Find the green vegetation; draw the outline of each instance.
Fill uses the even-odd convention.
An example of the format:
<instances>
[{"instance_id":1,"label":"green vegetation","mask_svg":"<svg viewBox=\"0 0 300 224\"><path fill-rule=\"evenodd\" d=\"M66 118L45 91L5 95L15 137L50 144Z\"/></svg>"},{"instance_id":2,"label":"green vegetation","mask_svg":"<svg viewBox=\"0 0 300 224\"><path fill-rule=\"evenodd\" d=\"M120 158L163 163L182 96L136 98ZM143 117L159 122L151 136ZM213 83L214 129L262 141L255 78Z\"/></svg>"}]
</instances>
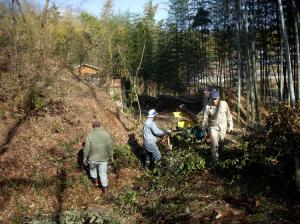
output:
<instances>
[{"instance_id":1,"label":"green vegetation","mask_svg":"<svg viewBox=\"0 0 300 224\"><path fill-rule=\"evenodd\" d=\"M5 202L2 208L12 223L116 223L115 219L96 213L87 213L80 209L90 203L107 203L121 214L126 213L142 223L148 223L213 222L227 223L238 222L262 223L275 222L294 222L298 217L292 213L299 210L295 185L300 186L299 169L299 147L300 113L296 103L300 101L299 1L284 1L281 9L282 1L267 1L247 0L227 1L169 0L168 20L155 21L157 6L150 0L146 5L142 14L114 12L112 0L106 1L98 18L86 12L75 13L70 9L61 11L53 1L47 1L44 11L27 1L5 1L0 4L0 95L1 143L0 147L2 172L0 198ZM130 84L126 87L129 107L124 110L131 115L135 115L135 106L139 104L140 96L177 95L196 93L205 86L214 86L228 102L240 129L227 143L217 164L212 164L209 146L196 140L187 129L171 135L173 150L161 147L163 158L154 169L142 169L143 147L127 144L115 147L114 161L111 168L112 194L105 199L101 197L99 189L93 188L89 179L76 161L77 148L87 127L83 122L93 118L109 109L107 105L102 105L102 99L84 104L91 97L97 98L97 90L71 71L72 67L83 63L93 64L101 69L94 78L106 81L99 83L106 89L113 78L125 78ZM79 100L73 89L74 85L83 96ZM146 107L156 106L163 110L165 105L151 104ZM70 78L69 86L65 86L63 82ZM113 100L119 100L121 96L115 95ZM130 131L134 132L138 130L135 125ZM78 105L69 105L72 100ZM71 91L76 97L70 98ZM234 207L241 210L233 212ZM86 115L91 118L81 118Z\"/></svg>"},{"instance_id":2,"label":"green vegetation","mask_svg":"<svg viewBox=\"0 0 300 224\"><path fill-rule=\"evenodd\" d=\"M47 216L37 216L36 218L16 217L11 220L13 224L27 223L30 224L54 224L58 222L62 224L80 224L84 223L95 224L116 224L121 223L110 216L98 214L94 212L89 211L71 210L72 211L67 211L61 214L58 218L54 218Z\"/></svg>"},{"instance_id":3,"label":"green vegetation","mask_svg":"<svg viewBox=\"0 0 300 224\"><path fill-rule=\"evenodd\" d=\"M80 178L80 183L86 190L90 190L91 186L91 182L88 176L86 175L81 175Z\"/></svg>"},{"instance_id":4,"label":"green vegetation","mask_svg":"<svg viewBox=\"0 0 300 224\"><path fill-rule=\"evenodd\" d=\"M129 214L142 213L144 218L149 221L155 221L152 217L156 216L160 219L171 220L175 222L181 219L181 215L189 218L202 220L203 216L212 221L209 217L211 210L220 209L226 214L228 208L222 205L223 201L233 205L233 207L245 209L247 215L253 223L263 223L283 217L287 218L290 214L285 200L292 195L285 193L293 188L294 168L293 163L289 163L290 159L289 155L291 143L282 138L278 139L276 143L265 138L267 132L270 135L278 130L284 130L279 124L278 119L285 124L284 117L292 115L283 110L275 113L278 120L274 118L274 114L270 115L265 126L251 125L243 135L233 137L226 144L224 150L220 152L220 161L216 164L210 164L211 157L208 144L193 141L182 138L182 134L173 134L171 139L174 144L172 151L161 145L163 157L153 170L145 170L145 174L135 180L134 186L118 195L118 209ZM123 157L126 161L131 160L130 147L123 150ZM291 140L296 133L288 132ZM299 112L294 109L293 113L296 118ZM296 123L292 122L294 127L289 130L294 130ZM240 214L240 209L235 213ZM232 221L237 217L231 217ZM218 176L212 175L217 172ZM274 145L279 145L275 149Z\"/></svg>"},{"instance_id":5,"label":"green vegetation","mask_svg":"<svg viewBox=\"0 0 300 224\"><path fill-rule=\"evenodd\" d=\"M125 211L130 214L136 212L136 209L138 205L138 192L132 189L129 189L123 193L122 192L118 198L120 205L124 211Z\"/></svg>"},{"instance_id":6,"label":"green vegetation","mask_svg":"<svg viewBox=\"0 0 300 224\"><path fill-rule=\"evenodd\" d=\"M114 157L115 161L114 164L121 168L121 167L125 167L136 166L140 164L138 159L133 150L131 146L127 145L123 146L118 146L114 148Z\"/></svg>"}]
</instances>

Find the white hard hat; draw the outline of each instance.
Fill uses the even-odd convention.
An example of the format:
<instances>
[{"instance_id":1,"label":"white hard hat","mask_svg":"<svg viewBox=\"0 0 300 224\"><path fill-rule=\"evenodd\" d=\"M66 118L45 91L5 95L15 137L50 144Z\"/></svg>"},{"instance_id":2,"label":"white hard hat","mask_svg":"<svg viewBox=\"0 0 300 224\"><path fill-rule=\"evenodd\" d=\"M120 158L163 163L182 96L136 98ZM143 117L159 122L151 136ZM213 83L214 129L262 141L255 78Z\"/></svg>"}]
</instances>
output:
<instances>
[{"instance_id":1,"label":"white hard hat","mask_svg":"<svg viewBox=\"0 0 300 224\"><path fill-rule=\"evenodd\" d=\"M158 115L158 114L155 109L152 109L148 111L148 118L152 118Z\"/></svg>"}]
</instances>

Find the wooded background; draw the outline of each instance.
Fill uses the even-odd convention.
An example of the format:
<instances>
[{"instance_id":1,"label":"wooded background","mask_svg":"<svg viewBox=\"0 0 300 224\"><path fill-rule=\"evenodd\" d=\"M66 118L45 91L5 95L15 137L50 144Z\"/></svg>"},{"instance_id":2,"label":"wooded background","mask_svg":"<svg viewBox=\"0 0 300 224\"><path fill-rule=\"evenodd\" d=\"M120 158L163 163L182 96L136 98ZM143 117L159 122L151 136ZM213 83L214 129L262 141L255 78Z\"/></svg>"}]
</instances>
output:
<instances>
[{"instance_id":1,"label":"wooded background","mask_svg":"<svg viewBox=\"0 0 300 224\"><path fill-rule=\"evenodd\" d=\"M29 0L0 0L0 171L0 210L0 223L47 223L62 223L62 218L78 215L78 223L95 221L95 217L87 217L86 208L97 206L97 210L109 215L108 208L115 212L109 220L126 215L124 223L173 223L295 223L300 219L299 193L300 189L300 110L299 103L300 97L299 0L169 0L169 14L166 20L156 21L155 17L158 6L149 1L141 14L114 12L113 0L107 0L97 16L84 12L58 8L52 0L45 0L42 8ZM190 129L174 132L160 144L162 159L153 172L141 169L144 151L141 112L154 107L165 116L166 128L174 130L176 125L171 118L171 113L178 105L191 99L202 100L199 96L204 86L217 88L229 105L237 128L228 136L218 164L212 164L209 144L196 140ZM99 120L112 137L115 146L114 163L109 171L110 188L111 196L107 199L99 195L99 189L94 189L78 158L82 143L90 129L91 118ZM109 86L114 78L118 78L119 86L125 80L131 107L121 111L120 98L109 96ZM82 64L88 64L96 73L88 78L76 72ZM187 106L194 112L202 109L200 103L194 108ZM140 120L136 120L136 104L139 108ZM169 138L173 146L171 151L166 145Z\"/></svg>"},{"instance_id":2,"label":"wooded background","mask_svg":"<svg viewBox=\"0 0 300 224\"><path fill-rule=\"evenodd\" d=\"M43 11L29 1L11 0L0 3L1 19L0 25L1 33L1 72L11 69L18 74L31 72L24 70L25 60L40 65L46 57L55 57L71 66L86 63L92 64L100 68L99 76L109 79L113 77L126 77L132 84L132 100L136 100L138 95L149 95L166 94L173 95L194 93L208 85L223 89L229 89L237 95L237 106L236 110L239 121L242 98L247 112L247 122L260 121L261 106L275 106L283 102L293 105L300 99L300 84L299 15L299 2L292 0L180 0L170 0L168 19L159 21L154 19L158 6L149 1L145 6L143 14L117 13L113 10L113 0L107 0L97 17L86 12L76 13L71 10L62 11L51 1L45 0Z\"/></svg>"}]
</instances>

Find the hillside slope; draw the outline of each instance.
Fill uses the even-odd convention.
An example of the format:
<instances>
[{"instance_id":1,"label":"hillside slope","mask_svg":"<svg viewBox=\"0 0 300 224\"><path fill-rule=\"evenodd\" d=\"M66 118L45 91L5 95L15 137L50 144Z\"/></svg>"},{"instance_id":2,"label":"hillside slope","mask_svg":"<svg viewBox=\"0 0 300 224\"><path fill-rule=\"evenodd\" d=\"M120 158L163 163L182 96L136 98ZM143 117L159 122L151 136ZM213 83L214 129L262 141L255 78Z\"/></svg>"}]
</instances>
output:
<instances>
[{"instance_id":1,"label":"hillside slope","mask_svg":"<svg viewBox=\"0 0 300 224\"><path fill-rule=\"evenodd\" d=\"M91 129L91 121L96 118L100 120L103 126L111 135L115 145L127 145L129 131L133 131L136 126L133 120L121 114L115 104L103 90L86 83L63 67L52 62L47 66L52 66L46 77L38 77L34 84L34 90L28 94L29 89L23 89L15 92L15 97L4 91L18 84L9 74L2 74L1 79L2 88L0 104L1 118L0 127L0 165L1 169L0 180L0 223L9 223L13 220L43 214L58 216L62 211L87 206L92 203L101 204L101 192L97 189L92 188L91 184L82 170L76 168L77 162L77 154L86 135ZM120 189L129 184L133 176L137 176L138 171L122 169L119 175L123 181L118 181L112 171L110 175L112 191ZM18 99L24 103L17 104Z\"/></svg>"},{"instance_id":2,"label":"hillside slope","mask_svg":"<svg viewBox=\"0 0 300 224\"><path fill-rule=\"evenodd\" d=\"M97 215L101 214L109 216L109 222L100 219L101 223L272 223L297 223L299 215L299 203L284 192L291 192L289 176L276 172L278 163L268 163L264 166L261 165L261 156L257 152L264 148L264 153L268 153L266 139L266 133L272 134L270 152L274 153L275 145L280 150L285 148L289 151L292 145L288 138L278 138L279 134L289 122L292 112L288 113L284 110L284 116L274 117L268 126L276 128L268 129L259 126L251 131L246 129L229 136L224 149L220 153L220 162L217 166L211 165L211 155L208 143L195 141L185 131L171 133L172 150L159 144L163 157L154 170L142 169L138 159L142 151L142 147L140 139L141 125L133 119L119 112L118 108L104 90L91 85L73 74L63 65L48 61L44 66L31 67L29 63L24 63L24 72L17 75L10 73L0 73L0 159L0 223L97 223L94 218L86 218L86 211L94 211ZM98 118L111 135L115 146L115 162L109 169L109 195L104 197L99 189L94 188L86 173L77 163L78 155L85 137L91 129L91 121ZM169 126L173 122L164 110L165 120L158 120L158 127ZM60 220L64 216L68 217L70 222ZM285 136L292 136L292 133L286 131Z\"/></svg>"}]
</instances>

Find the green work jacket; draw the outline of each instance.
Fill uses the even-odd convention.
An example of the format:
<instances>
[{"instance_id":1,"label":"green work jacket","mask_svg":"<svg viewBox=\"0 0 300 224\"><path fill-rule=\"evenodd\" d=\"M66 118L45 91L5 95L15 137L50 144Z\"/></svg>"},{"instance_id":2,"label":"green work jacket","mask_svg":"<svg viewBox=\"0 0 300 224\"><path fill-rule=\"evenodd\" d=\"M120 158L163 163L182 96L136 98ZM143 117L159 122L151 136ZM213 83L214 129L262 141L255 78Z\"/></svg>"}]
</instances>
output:
<instances>
[{"instance_id":1,"label":"green work jacket","mask_svg":"<svg viewBox=\"0 0 300 224\"><path fill-rule=\"evenodd\" d=\"M89 161L107 161L113 157L113 148L112 141L108 133L101 128L94 128L88 135L86 139L84 150L84 158L88 160Z\"/></svg>"}]
</instances>

